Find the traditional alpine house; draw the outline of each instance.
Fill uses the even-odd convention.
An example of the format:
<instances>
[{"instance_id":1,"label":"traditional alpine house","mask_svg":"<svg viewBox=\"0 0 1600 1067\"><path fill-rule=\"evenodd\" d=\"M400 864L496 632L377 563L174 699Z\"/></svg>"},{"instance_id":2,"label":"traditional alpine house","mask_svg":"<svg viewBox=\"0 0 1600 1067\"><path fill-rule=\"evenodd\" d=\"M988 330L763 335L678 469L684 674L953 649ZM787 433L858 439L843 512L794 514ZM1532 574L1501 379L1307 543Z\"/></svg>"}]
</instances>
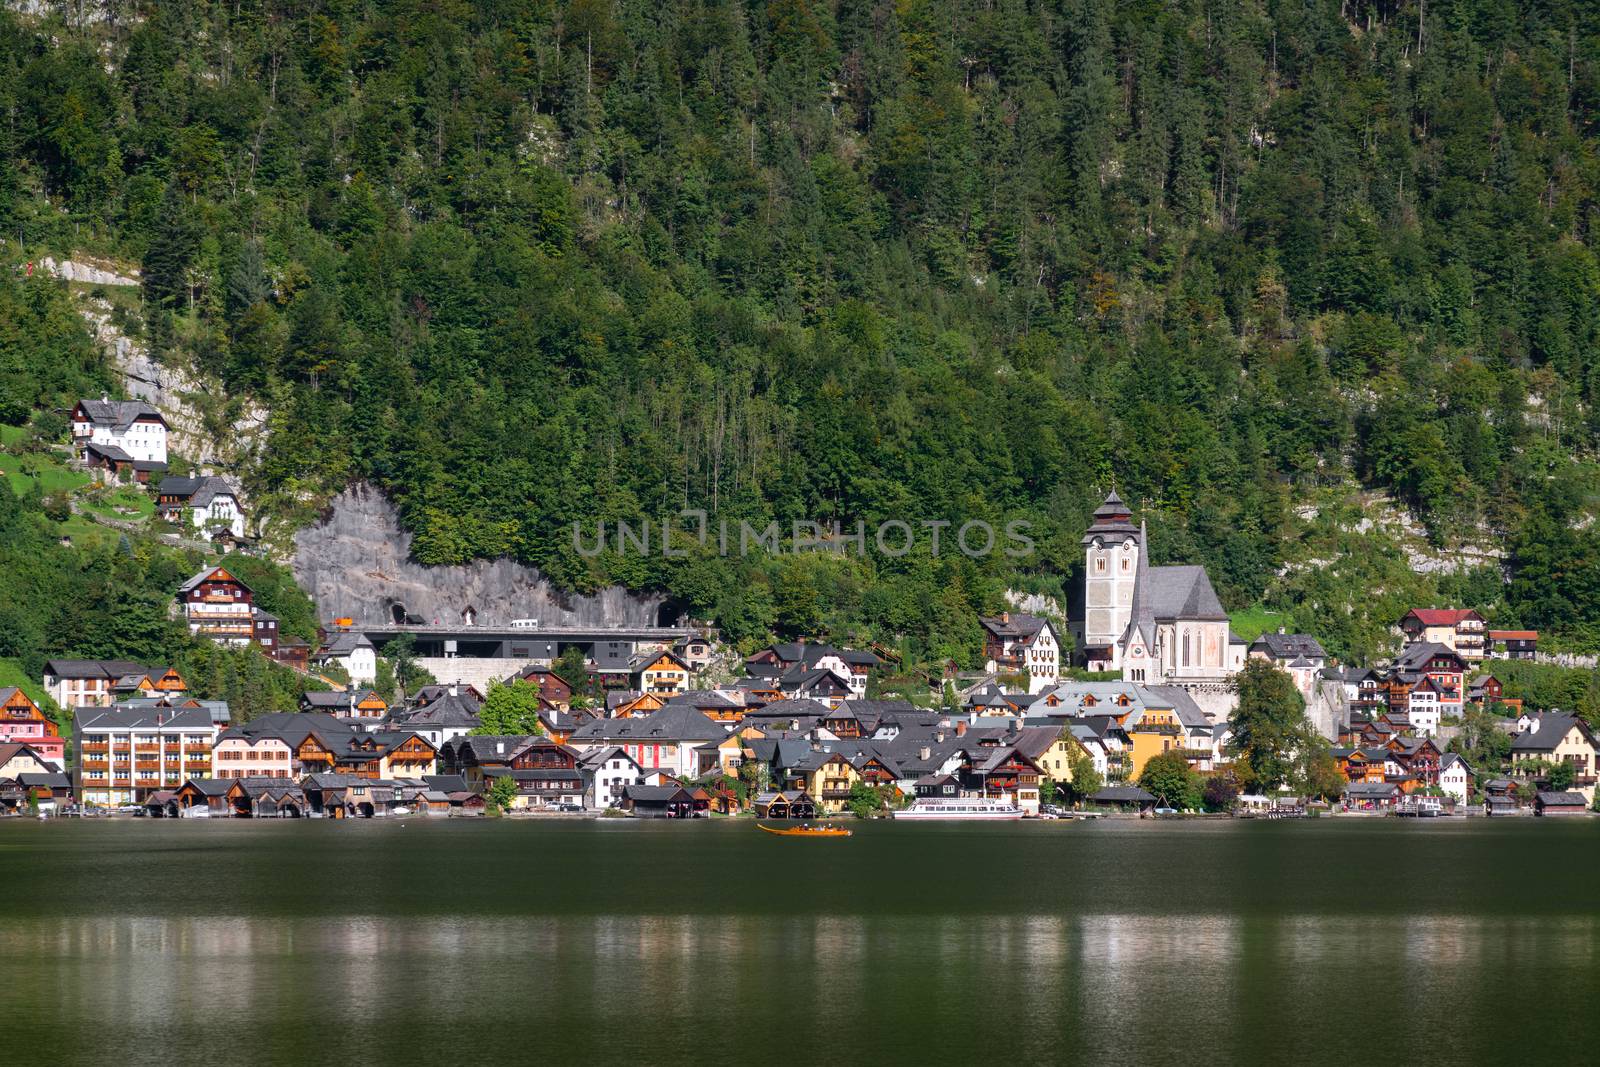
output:
<instances>
[{"instance_id":1,"label":"traditional alpine house","mask_svg":"<svg viewBox=\"0 0 1600 1067\"><path fill-rule=\"evenodd\" d=\"M1024 613L1003 612L998 616L980 617L979 622L984 634L985 670L992 673L1021 674L1027 679L1027 693L1038 693L1058 683L1060 667L1060 641L1053 625L1047 619Z\"/></svg>"},{"instance_id":2,"label":"traditional alpine house","mask_svg":"<svg viewBox=\"0 0 1600 1067\"><path fill-rule=\"evenodd\" d=\"M162 480L157 489L157 514L166 521L199 530L224 531L236 539L244 537L246 520L236 489L228 480L216 476L185 477L169 476Z\"/></svg>"},{"instance_id":3,"label":"traditional alpine house","mask_svg":"<svg viewBox=\"0 0 1600 1067\"><path fill-rule=\"evenodd\" d=\"M278 638L278 621L276 617L255 606L253 593L249 586L225 568L218 566L200 571L179 587L177 599L191 634L217 643L241 647L256 643L270 656L276 651Z\"/></svg>"},{"instance_id":4,"label":"traditional alpine house","mask_svg":"<svg viewBox=\"0 0 1600 1067\"><path fill-rule=\"evenodd\" d=\"M56 723L19 687L0 688L0 744L21 743L29 746L55 764L54 770L61 770L64 765L65 742Z\"/></svg>"},{"instance_id":5,"label":"traditional alpine house","mask_svg":"<svg viewBox=\"0 0 1600 1067\"><path fill-rule=\"evenodd\" d=\"M103 398L99 400L83 399L76 404L70 416L74 450L77 459L90 467L104 471L116 478L130 473L140 483L148 482L151 476L166 471L168 458L168 423L157 409L143 401L113 401Z\"/></svg>"}]
</instances>

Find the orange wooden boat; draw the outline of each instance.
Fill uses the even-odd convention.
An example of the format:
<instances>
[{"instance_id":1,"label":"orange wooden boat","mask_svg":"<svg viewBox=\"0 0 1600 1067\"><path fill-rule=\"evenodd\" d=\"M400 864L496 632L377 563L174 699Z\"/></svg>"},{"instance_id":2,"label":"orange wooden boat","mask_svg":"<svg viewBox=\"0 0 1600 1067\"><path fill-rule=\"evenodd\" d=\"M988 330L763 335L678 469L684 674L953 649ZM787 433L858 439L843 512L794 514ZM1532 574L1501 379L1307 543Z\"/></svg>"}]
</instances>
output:
<instances>
[{"instance_id":1,"label":"orange wooden boat","mask_svg":"<svg viewBox=\"0 0 1600 1067\"><path fill-rule=\"evenodd\" d=\"M851 830L838 827L816 826L799 826L783 828L776 828L758 823L759 828L768 833L781 836L794 836L830 838L847 837L853 835Z\"/></svg>"}]
</instances>

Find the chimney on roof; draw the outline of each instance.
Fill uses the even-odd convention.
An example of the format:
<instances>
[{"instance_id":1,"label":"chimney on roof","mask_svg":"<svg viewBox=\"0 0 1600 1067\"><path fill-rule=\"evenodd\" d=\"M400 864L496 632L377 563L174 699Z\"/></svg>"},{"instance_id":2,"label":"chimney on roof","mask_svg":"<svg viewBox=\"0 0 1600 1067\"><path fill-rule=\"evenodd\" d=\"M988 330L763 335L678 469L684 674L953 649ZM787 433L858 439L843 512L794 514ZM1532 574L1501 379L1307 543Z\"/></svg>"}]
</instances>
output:
<instances>
[{"instance_id":1,"label":"chimney on roof","mask_svg":"<svg viewBox=\"0 0 1600 1067\"><path fill-rule=\"evenodd\" d=\"M956 737L962 737L967 732L968 724L965 719L959 719L955 723Z\"/></svg>"},{"instance_id":2,"label":"chimney on roof","mask_svg":"<svg viewBox=\"0 0 1600 1067\"><path fill-rule=\"evenodd\" d=\"M449 684L447 692L451 696L459 696L459 681L453 681Z\"/></svg>"},{"instance_id":3,"label":"chimney on roof","mask_svg":"<svg viewBox=\"0 0 1600 1067\"><path fill-rule=\"evenodd\" d=\"M919 747L918 751L919 759L926 761L931 758L931 748L926 745Z\"/></svg>"},{"instance_id":4,"label":"chimney on roof","mask_svg":"<svg viewBox=\"0 0 1600 1067\"><path fill-rule=\"evenodd\" d=\"M935 737L936 742L942 744L944 741L946 736L943 730L936 732Z\"/></svg>"},{"instance_id":5,"label":"chimney on roof","mask_svg":"<svg viewBox=\"0 0 1600 1067\"><path fill-rule=\"evenodd\" d=\"M1001 624L1009 624L1010 618L1009 611L1002 611L1000 618Z\"/></svg>"}]
</instances>

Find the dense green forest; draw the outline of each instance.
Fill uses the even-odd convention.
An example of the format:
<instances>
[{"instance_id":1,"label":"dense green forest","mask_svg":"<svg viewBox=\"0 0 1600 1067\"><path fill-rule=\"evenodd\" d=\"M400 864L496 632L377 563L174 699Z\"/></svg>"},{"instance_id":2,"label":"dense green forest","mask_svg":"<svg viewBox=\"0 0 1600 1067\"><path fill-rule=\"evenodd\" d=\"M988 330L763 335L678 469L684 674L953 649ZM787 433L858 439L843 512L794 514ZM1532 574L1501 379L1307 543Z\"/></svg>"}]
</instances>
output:
<instances>
[{"instance_id":1,"label":"dense green forest","mask_svg":"<svg viewBox=\"0 0 1600 1067\"><path fill-rule=\"evenodd\" d=\"M1540 627L1569 647L1600 648L1600 539L1593 534L1600 413L1600 264L1595 255L1600 8L1557 0L1119 2L1104 0L657 0L140 3L58 3L47 18L0 13L0 232L27 249L85 250L141 265L144 313L130 326L166 360L188 362L271 406L273 445L246 483L263 507L301 519L351 479L368 478L394 495L426 563L511 554L582 590L613 581L659 589L737 638L828 628L841 637L903 638L918 655L972 657L976 608L994 609L1005 587L1060 592L1090 510L1113 484L1151 518L1156 560L1204 561L1230 609L1267 602L1344 653L1366 650L1394 619L1363 615L1372 590L1344 588L1337 620L1315 584L1274 581L1305 532L1295 508L1341 490L1380 488L1411 508L1437 545L1466 538L1503 545L1509 566L1417 588L1493 610L1495 624ZM648 558L575 552L570 523L672 516L687 506L734 520L1028 519L1040 547L1033 557ZM0 285L0 409L60 407L95 374L37 279ZM53 328L38 339L15 321L30 314Z\"/></svg>"}]
</instances>

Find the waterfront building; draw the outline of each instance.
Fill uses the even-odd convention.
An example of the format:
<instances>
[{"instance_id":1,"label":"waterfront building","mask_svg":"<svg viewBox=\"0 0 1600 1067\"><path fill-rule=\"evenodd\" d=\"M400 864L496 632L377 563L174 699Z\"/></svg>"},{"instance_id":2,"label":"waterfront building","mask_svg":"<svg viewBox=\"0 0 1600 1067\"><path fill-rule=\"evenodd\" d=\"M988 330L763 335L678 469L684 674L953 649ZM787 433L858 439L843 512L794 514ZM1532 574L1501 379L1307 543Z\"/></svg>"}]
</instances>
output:
<instances>
[{"instance_id":1,"label":"waterfront building","mask_svg":"<svg viewBox=\"0 0 1600 1067\"><path fill-rule=\"evenodd\" d=\"M637 781L643 770L621 746L612 745L593 748L581 755L577 766L585 779L585 806L597 810L619 807L625 787Z\"/></svg>"},{"instance_id":2,"label":"waterfront building","mask_svg":"<svg viewBox=\"0 0 1600 1067\"><path fill-rule=\"evenodd\" d=\"M1585 720L1575 716L1553 713L1523 715L1519 722L1522 731L1512 739L1511 754L1513 770L1529 774L1531 765L1565 762L1572 766L1575 775L1572 788L1590 803L1594 802L1600 755L1600 742Z\"/></svg>"},{"instance_id":3,"label":"waterfront building","mask_svg":"<svg viewBox=\"0 0 1600 1067\"><path fill-rule=\"evenodd\" d=\"M586 782L583 772L579 770L580 752L545 736L531 736L523 740L501 765L477 765L488 787L498 779L508 777L516 783L516 793L512 806L519 809L550 809L583 806Z\"/></svg>"},{"instance_id":4,"label":"waterfront building","mask_svg":"<svg viewBox=\"0 0 1600 1067\"><path fill-rule=\"evenodd\" d=\"M1469 785L1472 779L1471 769L1463 758L1455 753L1444 753L1441 758L1437 786L1461 804L1467 804L1469 797Z\"/></svg>"},{"instance_id":5,"label":"waterfront building","mask_svg":"<svg viewBox=\"0 0 1600 1067\"><path fill-rule=\"evenodd\" d=\"M117 706L109 708L77 707L73 727L73 787L81 803L94 807L141 803L159 789L175 789L191 776L212 776L211 752L219 730L205 707L170 708Z\"/></svg>"}]
</instances>

